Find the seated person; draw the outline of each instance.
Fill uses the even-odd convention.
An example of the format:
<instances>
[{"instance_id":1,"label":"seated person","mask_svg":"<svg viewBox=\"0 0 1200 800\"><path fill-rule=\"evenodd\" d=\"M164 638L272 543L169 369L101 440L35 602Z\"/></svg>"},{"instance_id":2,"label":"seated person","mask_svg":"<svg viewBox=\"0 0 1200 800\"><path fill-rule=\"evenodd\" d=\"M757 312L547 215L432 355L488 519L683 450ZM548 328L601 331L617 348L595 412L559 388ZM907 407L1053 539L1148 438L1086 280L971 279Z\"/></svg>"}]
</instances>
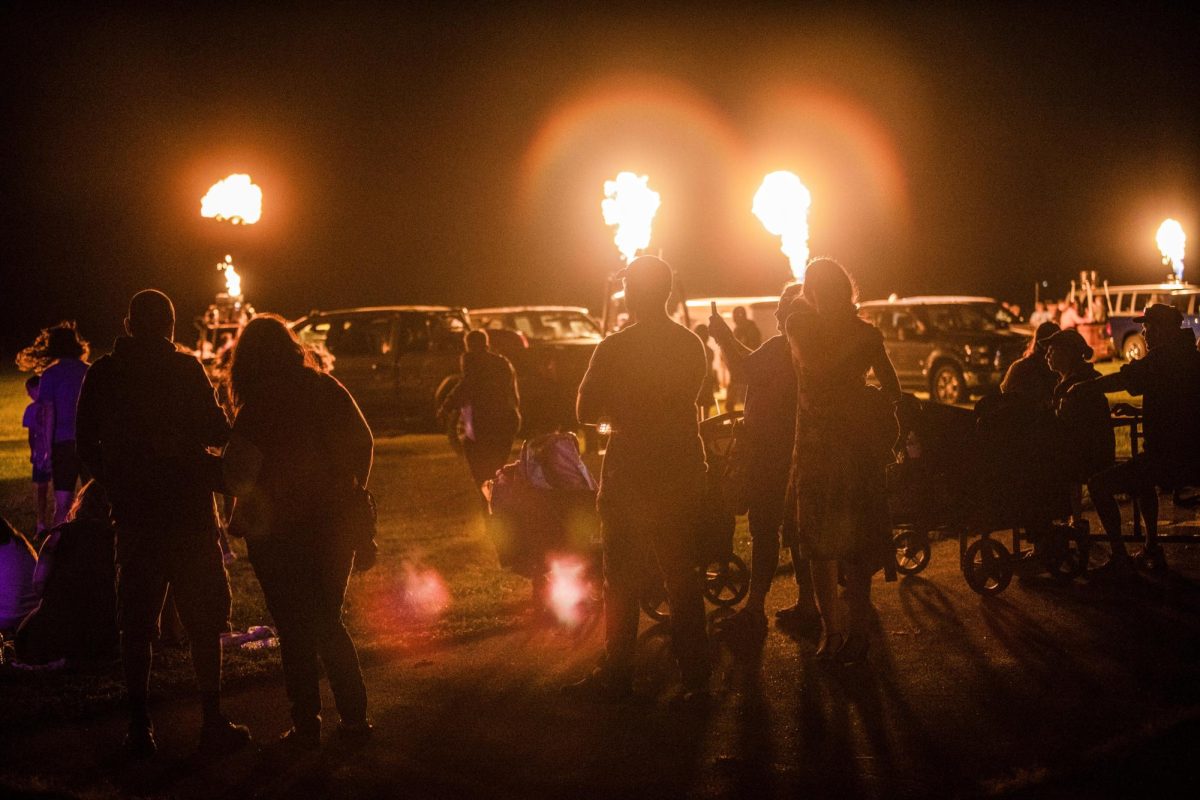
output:
<instances>
[{"instance_id":1,"label":"seated person","mask_svg":"<svg viewBox=\"0 0 1200 800\"><path fill-rule=\"evenodd\" d=\"M54 529L43 543L33 581L41 602L21 627L16 638L17 655L24 661L35 663L59 659L88 660L115 656L117 651L115 596L114 533L109 517L109 506L103 490L95 481L89 481L77 497L68 521Z\"/></svg>"},{"instance_id":2,"label":"seated person","mask_svg":"<svg viewBox=\"0 0 1200 800\"><path fill-rule=\"evenodd\" d=\"M0 518L0 632L13 633L37 605L37 595L34 588L33 578L37 560L36 553L28 540L5 519Z\"/></svg>"},{"instance_id":3,"label":"seated person","mask_svg":"<svg viewBox=\"0 0 1200 800\"><path fill-rule=\"evenodd\" d=\"M1151 304L1136 321L1142 323L1148 352L1144 358L1129 362L1114 374L1079 382L1068 390L1065 397L1072 398L1078 393L1103 393L1123 391L1143 398L1144 451L1128 461L1109 468L1092 477L1087 484L1098 515L1112 546L1112 557L1105 571L1118 574L1127 573L1132 565L1121 536L1121 516L1115 495L1123 493L1137 496L1145 525L1146 541L1143 557L1162 564L1157 537L1158 498L1156 488L1175 489L1200 479L1200 413L1200 355L1190 330L1182 328L1183 318L1178 309L1168 304Z\"/></svg>"},{"instance_id":4,"label":"seated person","mask_svg":"<svg viewBox=\"0 0 1200 800\"><path fill-rule=\"evenodd\" d=\"M1001 394L1014 395L1027 398L1036 405L1049 406L1052 392L1059 379L1047 363L1047 339L1060 331L1054 322L1045 322L1038 326L1022 358L1017 360L1010 366L1001 383Z\"/></svg>"}]
</instances>

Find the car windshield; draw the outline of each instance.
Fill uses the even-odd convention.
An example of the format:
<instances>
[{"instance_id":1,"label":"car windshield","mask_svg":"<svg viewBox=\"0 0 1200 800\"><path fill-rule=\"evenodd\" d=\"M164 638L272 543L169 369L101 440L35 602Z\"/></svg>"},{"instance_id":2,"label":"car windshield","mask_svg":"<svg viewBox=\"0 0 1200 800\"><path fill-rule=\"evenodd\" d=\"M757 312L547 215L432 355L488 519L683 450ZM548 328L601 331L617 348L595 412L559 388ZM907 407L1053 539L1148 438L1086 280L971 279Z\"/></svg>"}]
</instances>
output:
<instances>
[{"instance_id":1,"label":"car windshield","mask_svg":"<svg viewBox=\"0 0 1200 800\"><path fill-rule=\"evenodd\" d=\"M1002 321L997 312L1003 312L1008 319L1012 319L996 304L986 303L939 305L926 307L925 312L934 330L974 332L994 331L1007 326L1007 322Z\"/></svg>"},{"instance_id":2,"label":"car windshield","mask_svg":"<svg viewBox=\"0 0 1200 800\"><path fill-rule=\"evenodd\" d=\"M511 326L531 340L548 341L574 339L589 339L600 340L602 336L598 326L587 316L579 312L569 311L527 311L510 314ZM491 323L486 327L494 327Z\"/></svg>"}]
</instances>

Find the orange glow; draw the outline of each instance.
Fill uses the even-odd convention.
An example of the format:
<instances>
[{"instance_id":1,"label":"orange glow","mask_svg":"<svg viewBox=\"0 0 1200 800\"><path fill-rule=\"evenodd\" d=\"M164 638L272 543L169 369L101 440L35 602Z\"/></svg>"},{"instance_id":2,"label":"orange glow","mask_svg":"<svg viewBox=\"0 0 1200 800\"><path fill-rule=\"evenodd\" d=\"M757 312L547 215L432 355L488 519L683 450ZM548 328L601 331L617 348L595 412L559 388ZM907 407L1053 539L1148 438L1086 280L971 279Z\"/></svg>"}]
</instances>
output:
<instances>
[{"instance_id":1,"label":"orange glow","mask_svg":"<svg viewBox=\"0 0 1200 800\"><path fill-rule=\"evenodd\" d=\"M1181 225L1177 220L1168 218L1159 227L1156 234L1156 243L1162 255L1163 264L1171 266L1177 280L1182 281L1183 276L1186 236Z\"/></svg>"},{"instance_id":2,"label":"orange glow","mask_svg":"<svg viewBox=\"0 0 1200 800\"><path fill-rule=\"evenodd\" d=\"M241 284L241 277L237 272L233 263L232 256L227 254L222 262L218 263L217 268L223 272L226 284L226 293L233 298L239 298L243 296Z\"/></svg>"},{"instance_id":3,"label":"orange glow","mask_svg":"<svg viewBox=\"0 0 1200 800\"><path fill-rule=\"evenodd\" d=\"M788 257L793 275L797 281L803 281L809 254L808 238L809 234L808 214L812 201L811 193L794 173L786 171L776 171L765 176L753 199L752 210L770 234L781 236L781 251Z\"/></svg>"},{"instance_id":4,"label":"orange glow","mask_svg":"<svg viewBox=\"0 0 1200 800\"><path fill-rule=\"evenodd\" d=\"M650 242L653 219L661 203L659 194L648 187L648 176L638 176L631 172L620 172L614 180L604 182L605 199L600 203L605 223L616 228L614 239L618 249L626 263L632 261L638 250L646 248Z\"/></svg>"},{"instance_id":5,"label":"orange glow","mask_svg":"<svg viewBox=\"0 0 1200 800\"><path fill-rule=\"evenodd\" d=\"M212 186L201 200L201 217L213 218L219 221L229 221L233 224L253 224L258 222L261 217L262 205L262 189L251 182L250 176L245 174L232 174Z\"/></svg>"},{"instance_id":6,"label":"orange glow","mask_svg":"<svg viewBox=\"0 0 1200 800\"><path fill-rule=\"evenodd\" d=\"M546 604L561 624L571 627L577 626L584 621L587 615L587 601L591 593L591 587L585 577L586 571L586 563L576 558L562 557L553 559L549 563Z\"/></svg>"},{"instance_id":7,"label":"orange glow","mask_svg":"<svg viewBox=\"0 0 1200 800\"><path fill-rule=\"evenodd\" d=\"M400 602L403 610L407 615L422 619L429 619L439 615L449 607L451 599L447 586L436 570L418 567L411 563L405 563L401 580Z\"/></svg>"}]
</instances>

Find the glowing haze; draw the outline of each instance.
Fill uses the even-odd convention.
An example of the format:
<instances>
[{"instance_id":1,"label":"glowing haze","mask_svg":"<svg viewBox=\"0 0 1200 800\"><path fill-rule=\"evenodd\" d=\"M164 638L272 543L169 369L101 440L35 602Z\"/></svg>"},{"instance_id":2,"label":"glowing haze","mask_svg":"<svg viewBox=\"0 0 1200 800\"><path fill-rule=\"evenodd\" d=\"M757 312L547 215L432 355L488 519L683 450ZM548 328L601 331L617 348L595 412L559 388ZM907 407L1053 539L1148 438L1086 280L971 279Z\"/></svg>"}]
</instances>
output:
<instances>
[{"instance_id":1,"label":"glowing haze","mask_svg":"<svg viewBox=\"0 0 1200 800\"><path fill-rule=\"evenodd\" d=\"M770 234L781 236L781 250L788 258L796 281L803 281L806 265L809 259L808 238L809 234L808 215L812 200L811 193L794 173L787 171L775 171L765 176L753 199L752 210Z\"/></svg>"},{"instance_id":2,"label":"glowing haze","mask_svg":"<svg viewBox=\"0 0 1200 800\"><path fill-rule=\"evenodd\" d=\"M615 179L604 182L605 199L600 203L605 223L616 228L614 240L623 259L628 263L636 256L637 251L649 246L653 219L660 205L660 195L648 187L648 176L638 176L631 172L620 172Z\"/></svg>"},{"instance_id":3,"label":"glowing haze","mask_svg":"<svg viewBox=\"0 0 1200 800\"><path fill-rule=\"evenodd\" d=\"M242 297L241 277L237 272L233 263L232 256L227 254L222 262L218 263L217 267L224 273L226 285L226 293L233 298L238 298Z\"/></svg>"},{"instance_id":4,"label":"glowing haze","mask_svg":"<svg viewBox=\"0 0 1200 800\"><path fill-rule=\"evenodd\" d=\"M1156 236L1156 243L1162 255L1163 263L1171 266L1177 280L1182 281L1183 277L1186 236L1181 225L1176 219L1167 218L1159 227Z\"/></svg>"},{"instance_id":5,"label":"glowing haze","mask_svg":"<svg viewBox=\"0 0 1200 800\"><path fill-rule=\"evenodd\" d=\"M201 215L206 218L213 218L219 221L228 221L234 224L254 224L261 218L262 200L262 189L251 182L250 176L245 174L232 174L212 186L201 200Z\"/></svg>"}]
</instances>

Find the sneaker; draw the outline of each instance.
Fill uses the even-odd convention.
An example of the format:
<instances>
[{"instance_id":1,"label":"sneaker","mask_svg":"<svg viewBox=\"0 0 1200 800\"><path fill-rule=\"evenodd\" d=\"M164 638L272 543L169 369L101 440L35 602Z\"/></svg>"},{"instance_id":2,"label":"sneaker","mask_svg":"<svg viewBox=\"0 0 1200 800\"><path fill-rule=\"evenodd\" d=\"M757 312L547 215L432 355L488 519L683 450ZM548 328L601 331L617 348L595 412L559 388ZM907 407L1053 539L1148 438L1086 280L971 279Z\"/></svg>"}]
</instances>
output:
<instances>
[{"instance_id":1,"label":"sneaker","mask_svg":"<svg viewBox=\"0 0 1200 800\"><path fill-rule=\"evenodd\" d=\"M235 724L222 716L212 720L206 721L202 724L198 749L198 753L206 758L216 758L236 752L250 743L251 739L250 731L246 726Z\"/></svg>"},{"instance_id":2,"label":"sneaker","mask_svg":"<svg viewBox=\"0 0 1200 800\"><path fill-rule=\"evenodd\" d=\"M279 742L290 749L306 751L315 751L320 748L321 740L319 728L302 728L292 727L279 736Z\"/></svg>"},{"instance_id":3,"label":"sneaker","mask_svg":"<svg viewBox=\"0 0 1200 800\"><path fill-rule=\"evenodd\" d=\"M632 686L627 682L614 680L605 672L598 667L586 677L574 683L564 685L561 689L561 693L569 698L611 702L618 702L626 700L632 697Z\"/></svg>"},{"instance_id":4,"label":"sneaker","mask_svg":"<svg viewBox=\"0 0 1200 800\"><path fill-rule=\"evenodd\" d=\"M153 757L157 751L157 745L155 740L153 726L148 723L131 723L122 745L123 752L130 760L145 760Z\"/></svg>"}]
</instances>

